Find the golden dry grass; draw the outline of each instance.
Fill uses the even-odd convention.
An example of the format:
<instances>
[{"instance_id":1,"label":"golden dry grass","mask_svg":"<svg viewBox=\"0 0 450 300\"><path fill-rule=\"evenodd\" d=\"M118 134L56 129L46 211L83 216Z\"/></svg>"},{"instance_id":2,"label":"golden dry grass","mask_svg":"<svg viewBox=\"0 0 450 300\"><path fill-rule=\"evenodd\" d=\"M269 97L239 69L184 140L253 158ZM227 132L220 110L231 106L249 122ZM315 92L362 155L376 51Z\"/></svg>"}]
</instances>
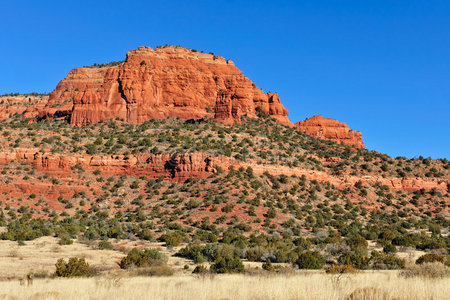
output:
<instances>
[{"instance_id":1,"label":"golden dry grass","mask_svg":"<svg viewBox=\"0 0 450 300\"><path fill-rule=\"evenodd\" d=\"M76 241L71 245L62 246L58 244L58 239L51 237L42 237L32 241L28 241L22 246L18 246L17 242L13 241L0 241L0 278L5 277L21 277L31 271L35 273L53 273L55 269L54 265L58 258L68 258L74 256L85 258L91 265L100 267L105 269L109 269L117 267L117 262L125 255L121 252L108 250L97 250Z\"/></svg>"},{"instance_id":2,"label":"golden dry grass","mask_svg":"<svg viewBox=\"0 0 450 300\"><path fill-rule=\"evenodd\" d=\"M117 268L116 262L124 256L123 252L99 250L77 242L72 245L60 246L55 238L45 237L26 242L24 246L18 246L16 242L0 241L0 300L5 299L171 299L284 299L347 299L353 293L355 299L450 299L450 279L399 278L397 271L364 272L340 277L319 272L302 272L292 275L265 276L237 275L225 275L201 278L191 275L193 267L192 262L173 256L177 249L161 248L169 258L169 263L176 272L173 277L133 277L136 273L120 270L109 271L98 277L79 279L35 279L32 287L21 285L19 279L31 270L36 274L42 271L48 274L54 273L56 260L61 257L66 258L73 256L84 257L91 265L109 270ZM146 243L126 241L115 242L126 247L141 246L160 247L161 243ZM260 267L260 263L245 262L246 267ZM185 264L191 265L189 270L182 270ZM15 277L10 281L1 281L7 277ZM256 274L263 274L260 272L252 272Z\"/></svg>"},{"instance_id":3,"label":"golden dry grass","mask_svg":"<svg viewBox=\"0 0 450 300\"><path fill-rule=\"evenodd\" d=\"M354 297L350 299L449 299L450 291L450 283L448 279L432 280L425 280L418 278L405 279L397 276L397 272L371 272L367 273L354 274L344 278L338 283L329 275L321 273L308 273L290 276L261 276L227 275L203 278L191 276L157 277L122 277L118 274L95 278L77 279L48 279L36 280L33 286L29 287L20 285L18 281L12 282L0 282L0 299L149 299L191 299L196 300L209 299L346 299L356 290L360 291L353 294L361 297ZM371 298L367 294L376 295Z\"/></svg>"},{"instance_id":4,"label":"golden dry grass","mask_svg":"<svg viewBox=\"0 0 450 300\"><path fill-rule=\"evenodd\" d=\"M169 258L168 262L176 272L183 272L183 266L186 264L193 266L192 262L183 258L174 256L174 255L182 246L170 249L162 247L163 243L150 242L144 241L116 240L110 240L116 245L124 245L116 248L123 248L123 252L110 250L100 250L95 247L96 241L90 246L75 240L73 244L69 245L58 245L59 239L46 236L30 241L26 241L23 246L19 246L16 241L0 240L0 280L3 278L16 278L25 276L29 272L51 274L55 272L55 263L60 258L67 259L74 256L84 258L93 267L102 270L118 269L118 263L122 257L124 257L126 252L134 247L146 247L159 248Z\"/></svg>"}]
</instances>

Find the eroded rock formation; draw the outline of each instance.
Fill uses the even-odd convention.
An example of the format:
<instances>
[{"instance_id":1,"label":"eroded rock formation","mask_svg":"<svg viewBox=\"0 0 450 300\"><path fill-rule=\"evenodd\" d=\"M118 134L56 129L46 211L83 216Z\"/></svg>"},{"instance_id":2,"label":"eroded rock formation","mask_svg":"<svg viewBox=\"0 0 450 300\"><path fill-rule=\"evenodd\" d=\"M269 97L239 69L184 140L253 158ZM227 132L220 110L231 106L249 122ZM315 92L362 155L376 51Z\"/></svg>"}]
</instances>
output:
<instances>
[{"instance_id":1,"label":"eroded rock formation","mask_svg":"<svg viewBox=\"0 0 450 300\"><path fill-rule=\"evenodd\" d=\"M102 173L112 175L121 175L126 174L136 176L144 175L155 179L162 176L166 179L168 179L182 182L191 177L196 178L203 178L209 176L215 172L212 163L212 159L210 155L203 153L196 153L173 155L175 154L158 154L144 153L133 155L84 155L80 154L76 155L71 155L43 153L37 148L18 148L11 152L4 152L0 153L0 166L13 162L26 163L38 169L53 175L63 175L73 172L72 168L80 168L88 170L100 170Z\"/></svg>"},{"instance_id":2,"label":"eroded rock formation","mask_svg":"<svg viewBox=\"0 0 450 300\"><path fill-rule=\"evenodd\" d=\"M0 97L0 120L4 120L12 117L16 114L21 115L28 119L33 119L37 117L39 113L46 105L48 101L49 97L47 96L17 95L19 96L4 96Z\"/></svg>"},{"instance_id":3,"label":"eroded rock formation","mask_svg":"<svg viewBox=\"0 0 450 300\"><path fill-rule=\"evenodd\" d=\"M341 189L353 186L359 181L366 185L384 185L393 190L400 190L411 192L421 189L430 190L434 188L440 190L445 190L450 182L450 177L445 179L409 177L410 178L384 177L380 175L354 176L347 174L339 176L335 176L323 171L278 165L264 164L259 164L255 161L250 160L243 162L224 156L213 156L201 152L175 155L171 154L159 154L143 153L132 155L84 155L78 154L74 155L43 153L37 148L17 148L10 152L0 152L0 166L14 162L19 163L26 163L40 170L53 175L64 176L79 168L87 170L100 170L103 174L114 175L124 175L143 176L156 179L162 176L166 179L182 182L189 178L205 178L216 172L216 166L228 171L231 166L235 169L251 167L255 173L262 174L266 172L273 175L304 176L308 179L328 182Z\"/></svg>"},{"instance_id":4,"label":"eroded rock formation","mask_svg":"<svg viewBox=\"0 0 450 300\"><path fill-rule=\"evenodd\" d=\"M326 140L330 140L359 148L364 148L364 144L362 140L362 136L361 132L351 130L347 124L338 121L330 118L324 118L319 115L317 115L303 121L298 122L295 124L296 128L309 135L322 139Z\"/></svg>"},{"instance_id":5,"label":"eroded rock formation","mask_svg":"<svg viewBox=\"0 0 450 300\"><path fill-rule=\"evenodd\" d=\"M288 117L288 111L281 103L277 94L265 93L260 89L237 68L232 61L210 54L199 53L182 47L170 47L158 48L140 47L135 50L129 51L124 62L116 66L95 68L78 68L73 70L62 80L51 94L47 107L40 117L49 117L70 115L71 125L83 125L113 118L120 118L130 123L140 123L155 118L178 117L184 119L198 119L210 117L226 123L239 122L242 115L255 117L257 107L283 124L293 126Z\"/></svg>"}]
</instances>

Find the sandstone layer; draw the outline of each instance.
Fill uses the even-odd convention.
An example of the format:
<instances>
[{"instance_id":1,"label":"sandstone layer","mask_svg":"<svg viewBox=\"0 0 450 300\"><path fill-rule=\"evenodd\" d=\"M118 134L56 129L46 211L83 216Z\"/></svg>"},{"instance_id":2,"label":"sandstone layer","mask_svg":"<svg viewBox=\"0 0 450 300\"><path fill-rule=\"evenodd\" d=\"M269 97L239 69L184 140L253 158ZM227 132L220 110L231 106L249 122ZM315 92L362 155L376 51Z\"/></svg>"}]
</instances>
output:
<instances>
[{"instance_id":1,"label":"sandstone layer","mask_svg":"<svg viewBox=\"0 0 450 300\"><path fill-rule=\"evenodd\" d=\"M273 175L304 176L310 180L317 180L323 182L328 182L341 189L353 186L359 181L366 185L373 185L386 186L392 190L412 192L421 189L430 190L434 188L440 190L446 190L450 180L448 176L444 180L433 178L424 179L417 177L400 178L396 177L383 177L379 175L354 176L346 174L339 176L335 176L323 171L278 165L261 164L251 160L243 162L224 156L212 156L202 152L175 155L171 154L158 154L144 153L133 155L73 155L42 153L37 149L22 149L18 148L13 151L0 153L0 165L6 165L13 162L29 164L37 169L53 175L63 176L72 172L74 167L89 170L100 170L103 174L143 176L156 179L160 177L171 180L182 182L189 178L205 178L215 173L218 166L227 171L231 166L235 169L251 167L255 173L260 174L267 172Z\"/></svg>"},{"instance_id":2,"label":"sandstone layer","mask_svg":"<svg viewBox=\"0 0 450 300\"><path fill-rule=\"evenodd\" d=\"M49 103L39 117L70 116L70 123L75 126L94 123L113 118L120 118L127 122L137 124L156 118L178 117L184 119L198 119L209 117L225 123L239 122L242 115L256 117L257 107L283 124L293 126L288 117L288 111L281 103L277 94L263 92L235 66L233 62L216 55L201 53L181 47L165 47L153 49L148 47L140 47L135 50L129 51L124 62L118 65L106 67L85 67L72 70L50 95Z\"/></svg>"},{"instance_id":3,"label":"sandstone layer","mask_svg":"<svg viewBox=\"0 0 450 300\"><path fill-rule=\"evenodd\" d=\"M45 107L48 101L49 97L47 96L17 95L19 96L0 96L0 120L3 120L11 118L15 115L23 115L24 118L31 119L35 119L38 115L41 110Z\"/></svg>"},{"instance_id":4,"label":"sandstone layer","mask_svg":"<svg viewBox=\"0 0 450 300\"><path fill-rule=\"evenodd\" d=\"M364 148L364 144L362 140L362 136L361 132L351 130L347 124L338 121L330 118L325 118L319 115L317 115L303 121L297 122L295 125L297 129L309 135L322 139L326 140L330 140L359 148Z\"/></svg>"}]
</instances>

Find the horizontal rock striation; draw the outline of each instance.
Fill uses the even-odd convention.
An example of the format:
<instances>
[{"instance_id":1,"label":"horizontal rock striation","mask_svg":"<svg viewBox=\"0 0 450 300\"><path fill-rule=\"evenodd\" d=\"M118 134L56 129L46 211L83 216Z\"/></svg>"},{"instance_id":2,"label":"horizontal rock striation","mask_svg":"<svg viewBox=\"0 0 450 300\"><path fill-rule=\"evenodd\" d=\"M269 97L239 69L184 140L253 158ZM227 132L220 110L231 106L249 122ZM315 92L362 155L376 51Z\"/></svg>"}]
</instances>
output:
<instances>
[{"instance_id":1,"label":"horizontal rock striation","mask_svg":"<svg viewBox=\"0 0 450 300\"><path fill-rule=\"evenodd\" d=\"M208 154L201 153L179 154L157 154L145 153L133 155L70 155L43 153L36 149L22 149L18 148L13 152L4 152L0 153L0 165L5 165L12 162L27 163L38 169L54 175L62 175L72 172L72 168L82 168L88 170L100 170L102 173L112 175L122 175L145 176L156 179L162 176L167 179L183 182L190 177L197 178L203 178L209 176L215 172L211 158Z\"/></svg>"},{"instance_id":2,"label":"horizontal rock striation","mask_svg":"<svg viewBox=\"0 0 450 300\"><path fill-rule=\"evenodd\" d=\"M161 177L165 179L182 182L189 178L205 178L215 173L217 166L227 171L231 166L235 169L251 167L255 173L262 174L267 172L273 175L304 176L308 179L328 182L341 189L353 186L360 181L365 185L373 185L386 186L392 190L400 190L411 192L421 189L430 190L434 188L440 190L446 190L450 180L447 176L446 180L431 178L427 179L412 177L405 178L391 177L384 177L375 175L359 176L346 175L337 176L321 171L279 165L261 164L251 160L244 162L235 160L225 156L214 156L201 152L173 155L175 154L156 154L144 153L133 155L71 155L42 153L37 149L24 149L18 148L11 152L0 153L0 165L6 165L12 162L27 163L49 174L63 176L71 172L73 168L82 168L86 170L100 170L103 174L114 175L124 175L143 176L156 179Z\"/></svg>"},{"instance_id":3,"label":"horizontal rock striation","mask_svg":"<svg viewBox=\"0 0 450 300\"><path fill-rule=\"evenodd\" d=\"M0 121L5 120L11 118L16 114L21 115L27 119L35 119L38 115L40 111L45 107L48 101L49 97L47 96L20 95L19 95L17 96L0 96Z\"/></svg>"}]
</instances>

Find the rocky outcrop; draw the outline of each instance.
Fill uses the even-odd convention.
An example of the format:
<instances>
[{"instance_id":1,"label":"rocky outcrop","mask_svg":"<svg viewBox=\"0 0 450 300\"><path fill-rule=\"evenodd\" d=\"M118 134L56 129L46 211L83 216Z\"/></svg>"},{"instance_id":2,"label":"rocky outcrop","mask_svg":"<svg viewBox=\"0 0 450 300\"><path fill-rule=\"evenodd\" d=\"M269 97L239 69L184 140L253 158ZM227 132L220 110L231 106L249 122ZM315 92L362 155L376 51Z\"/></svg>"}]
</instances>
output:
<instances>
[{"instance_id":1,"label":"rocky outcrop","mask_svg":"<svg viewBox=\"0 0 450 300\"><path fill-rule=\"evenodd\" d=\"M224 156L214 156L200 152L184 154L156 154L144 153L126 156L122 155L73 155L42 153L37 149L24 149L18 148L13 151L0 153L0 165L5 165L12 162L27 163L34 167L49 174L62 176L80 168L87 170L100 170L102 174L115 175L122 175L143 176L156 179L162 176L166 179L182 182L189 178L205 178L216 172L216 166L228 171L231 166L235 169L251 167L255 173L260 174L267 172L273 175L304 176L310 180L316 180L332 184L338 188L344 189L353 186L360 181L365 185L372 185L386 186L392 190L400 190L411 192L421 189L430 190L434 188L445 191L450 180L447 175L445 180L433 178L426 179L415 177L404 178L392 177L383 177L379 175L354 176L346 174L339 176L332 175L327 172L296 167L268 164L261 164L251 160L243 162Z\"/></svg>"},{"instance_id":2,"label":"rocky outcrop","mask_svg":"<svg viewBox=\"0 0 450 300\"><path fill-rule=\"evenodd\" d=\"M53 175L63 175L72 172L72 169L99 170L104 174L115 175L122 175L145 176L151 178L158 178L162 176L166 179L182 182L191 177L196 178L205 178L215 172L210 155L202 153L177 154L158 154L144 153L126 156L122 155L75 155L53 154L47 152L43 153L37 149L22 149L18 148L11 152L4 152L0 153L0 165L5 165L12 162L23 163L27 163L39 170L44 171Z\"/></svg>"},{"instance_id":3,"label":"rocky outcrop","mask_svg":"<svg viewBox=\"0 0 450 300\"><path fill-rule=\"evenodd\" d=\"M233 62L216 55L201 53L181 47L166 47L153 49L148 47L140 47L135 50L129 51L125 61L118 65L106 67L85 67L72 70L50 95L49 103L39 117L49 117L70 115L71 125L83 125L113 118L120 118L127 122L137 124L156 118L178 117L184 119L200 119L206 117L213 118L226 123L239 122L241 116L255 117L257 108L270 115L283 124L293 126L288 117L288 111L281 103L279 97L275 94L263 92L235 66Z\"/></svg>"},{"instance_id":4,"label":"rocky outcrop","mask_svg":"<svg viewBox=\"0 0 450 300\"><path fill-rule=\"evenodd\" d=\"M15 96L4 96L0 97L0 120L5 120L11 118L15 115L19 115L24 118L29 119L33 119L37 117L39 113L46 105L48 101L49 97L47 96L20 95L19 95Z\"/></svg>"},{"instance_id":5,"label":"rocky outcrop","mask_svg":"<svg viewBox=\"0 0 450 300\"><path fill-rule=\"evenodd\" d=\"M338 121L330 118L324 118L320 115L316 115L308 119L299 122L295 124L296 128L301 131L309 135L322 139L326 140L330 140L359 148L364 148L364 144L362 140L362 136L361 132L351 130L347 124Z\"/></svg>"}]
</instances>

